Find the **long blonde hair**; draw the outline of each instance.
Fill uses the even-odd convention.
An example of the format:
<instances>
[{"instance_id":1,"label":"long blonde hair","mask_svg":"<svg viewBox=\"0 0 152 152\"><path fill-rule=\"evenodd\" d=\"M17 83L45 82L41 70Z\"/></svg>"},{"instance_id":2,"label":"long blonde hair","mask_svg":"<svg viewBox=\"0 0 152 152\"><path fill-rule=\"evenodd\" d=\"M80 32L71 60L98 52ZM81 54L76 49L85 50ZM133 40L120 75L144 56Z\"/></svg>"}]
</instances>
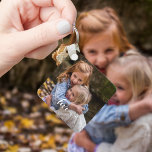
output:
<instances>
[{"instance_id":1,"label":"long blonde hair","mask_svg":"<svg viewBox=\"0 0 152 152\"><path fill-rule=\"evenodd\" d=\"M101 32L106 32L107 30L111 30L111 31L113 38L115 44L117 45L120 52L124 52L128 50L129 49L134 48L129 42L127 38L122 25L117 14L116 13L112 8L106 7L102 9L96 9L86 12L82 12L77 19L76 26L79 32L80 36L80 43L79 41L80 50L83 51L83 48L86 43L93 34L97 34ZM75 36L74 33L71 37L71 39L70 43L73 43L75 40ZM115 28L110 28L113 26Z\"/></svg>"},{"instance_id":2,"label":"long blonde hair","mask_svg":"<svg viewBox=\"0 0 152 152\"><path fill-rule=\"evenodd\" d=\"M90 102L91 98L91 94L89 90L86 86L79 85L75 85L72 87L76 87L77 92L77 96L74 102L75 104L80 105L88 104Z\"/></svg>"},{"instance_id":3,"label":"long blonde hair","mask_svg":"<svg viewBox=\"0 0 152 152\"><path fill-rule=\"evenodd\" d=\"M114 66L119 66L123 67L123 71L119 71L122 72L123 72L123 74L129 82L131 85L133 95L132 98L134 100L141 99L146 96L147 93L152 91L152 70L149 63L148 64L148 59L144 56L139 53L139 52L133 50L126 52L125 56L115 59L108 67L115 68Z\"/></svg>"},{"instance_id":4,"label":"long blonde hair","mask_svg":"<svg viewBox=\"0 0 152 152\"><path fill-rule=\"evenodd\" d=\"M92 74L93 68L92 66L87 63L83 61L80 61L75 64L66 69L66 70L57 77L59 83L63 81L64 80L68 80L66 79L70 78L71 74L74 72L80 72L85 74L85 78L83 84L84 85L89 86L89 82Z\"/></svg>"}]
</instances>

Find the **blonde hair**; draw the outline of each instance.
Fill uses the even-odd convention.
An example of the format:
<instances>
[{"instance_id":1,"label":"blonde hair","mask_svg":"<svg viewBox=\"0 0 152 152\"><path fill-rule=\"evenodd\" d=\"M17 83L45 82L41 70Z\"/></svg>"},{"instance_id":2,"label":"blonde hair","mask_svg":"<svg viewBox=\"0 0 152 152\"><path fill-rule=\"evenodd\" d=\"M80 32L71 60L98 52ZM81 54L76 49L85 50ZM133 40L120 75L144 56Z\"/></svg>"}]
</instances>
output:
<instances>
[{"instance_id":1,"label":"blonde hair","mask_svg":"<svg viewBox=\"0 0 152 152\"><path fill-rule=\"evenodd\" d=\"M90 102L91 98L91 94L89 90L86 86L79 85L75 85L72 87L76 87L77 92L77 96L74 102L75 104L80 105L88 104Z\"/></svg>"},{"instance_id":2,"label":"blonde hair","mask_svg":"<svg viewBox=\"0 0 152 152\"><path fill-rule=\"evenodd\" d=\"M134 100L140 99L144 97L148 92L151 92L152 88L152 71L147 59L147 58L142 55L138 52L133 50L129 50L131 51L126 52L125 56L116 59L107 67L110 67L115 68L112 66L119 66L123 67L123 74L129 82L131 85L133 95L132 98Z\"/></svg>"},{"instance_id":3,"label":"blonde hair","mask_svg":"<svg viewBox=\"0 0 152 152\"><path fill-rule=\"evenodd\" d=\"M80 61L78 62L67 69L57 77L58 81L58 82L62 82L64 80L68 80L66 79L70 78L71 74L74 72L80 72L85 74L85 78L83 84L84 85L89 86L89 82L92 74L93 68L92 66L87 63L83 61Z\"/></svg>"},{"instance_id":4,"label":"blonde hair","mask_svg":"<svg viewBox=\"0 0 152 152\"><path fill-rule=\"evenodd\" d=\"M116 13L112 8L106 7L102 9L97 9L86 12L82 12L79 16L76 23L76 26L79 32L80 36L80 43L79 41L80 50L83 50L84 45L86 44L89 39L90 37L91 39L92 34L97 34L101 32L105 32L109 30L111 30L111 31L113 38L115 44L117 45L120 52L124 52L128 50L129 49L133 48L133 47L129 42L127 38L122 25L117 14ZM75 35L73 34L71 37L71 42L69 43L73 43L75 39ZM113 27L115 28L110 28Z\"/></svg>"}]
</instances>

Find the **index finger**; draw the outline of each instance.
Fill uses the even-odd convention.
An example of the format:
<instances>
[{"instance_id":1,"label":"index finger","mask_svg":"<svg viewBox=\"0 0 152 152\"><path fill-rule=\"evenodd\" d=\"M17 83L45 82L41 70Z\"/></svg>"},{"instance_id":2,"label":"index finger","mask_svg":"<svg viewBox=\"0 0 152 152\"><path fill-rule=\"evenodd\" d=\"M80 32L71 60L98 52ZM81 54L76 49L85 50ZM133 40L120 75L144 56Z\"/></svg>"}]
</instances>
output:
<instances>
[{"instance_id":1,"label":"index finger","mask_svg":"<svg viewBox=\"0 0 152 152\"><path fill-rule=\"evenodd\" d=\"M57 8L57 9L61 14L61 18L63 18L67 20L72 24L76 21L77 12L75 7L71 0L32 0L32 1L36 6L43 7L52 7L52 6L56 8Z\"/></svg>"},{"instance_id":2,"label":"index finger","mask_svg":"<svg viewBox=\"0 0 152 152\"><path fill-rule=\"evenodd\" d=\"M59 10L57 11L60 11L61 15L62 18L67 19L72 25L76 20L77 12L75 7L71 0L52 0L52 3L54 6L55 7Z\"/></svg>"}]
</instances>

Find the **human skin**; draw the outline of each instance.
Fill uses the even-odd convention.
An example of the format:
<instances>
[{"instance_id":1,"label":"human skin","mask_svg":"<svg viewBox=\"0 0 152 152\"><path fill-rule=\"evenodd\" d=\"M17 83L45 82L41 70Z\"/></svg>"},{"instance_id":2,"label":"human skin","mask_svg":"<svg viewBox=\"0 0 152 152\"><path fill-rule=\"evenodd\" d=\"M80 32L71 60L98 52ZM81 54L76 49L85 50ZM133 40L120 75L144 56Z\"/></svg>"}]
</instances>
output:
<instances>
[{"instance_id":1,"label":"human skin","mask_svg":"<svg viewBox=\"0 0 152 152\"><path fill-rule=\"evenodd\" d=\"M58 40L61 39L71 33L72 25L75 21L76 15L76 10L73 4L70 0L24 0L2 0L0 3L0 45L1 49L0 54L0 76L1 76L11 69L14 65L18 63L25 57L37 59L43 59L47 56L56 48L58 44Z\"/></svg>"},{"instance_id":2,"label":"human skin","mask_svg":"<svg viewBox=\"0 0 152 152\"><path fill-rule=\"evenodd\" d=\"M82 85L85 79L86 76L87 75L81 72L73 72L70 78L71 86L78 85Z\"/></svg>"},{"instance_id":3,"label":"human skin","mask_svg":"<svg viewBox=\"0 0 152 152\"><path fill-rule=\"evenodd\" d=\"M133 104L129 104L129 115L131 120L135 120L140 117L151 112L152 112L152 103L151 101L152 95L150 94L148 95L143 99ZM78 146L83 147L90 152L94 152L94 150L97 145L92 142L87 133L85 130L83 130L80 132L75 134L74 139L74 141Z\"/></svg>"},{"instance_id":4,"label":"human skin","mask_svg":"<svg viewBox=\"0 0 152 152\"><path fill-rule=\"evenodd\" d=\"M108 67L106 75L109 80L116 86L116 93L113 95L112 100L120 105L128 104L129 102L129 116L131 120L135 120L140 117L150 112L152 112L152 106L151 97L151 93L147 94L147 96L143 99L139 101L134 101L133 103L131 99L132 97L132 90L131 85L128 81L126 77L123 72L123 67L122 67L118 65L113 68L112 67ZM74 137L74 140L77 145L81 147L83 147L87 150L91 152L93 152L97 145L92 142L87 133L84 129L80 133L76 133Z\"/></svg>"},{"instance_id":5,"label":"human skin","mask_svg":"<svg viewBox=\"0 0 152 152\"><path fill-rule=\"evenodd\" d=\"M69 104L69 109L76 111L79 115L83 113L83 110L85 110L81 105L77 105L74 103L75 99L77 96L77 91L75 87L73 85L73 87L67 90L66 94L66 98L70 101L71 101L70 106ZM47 96L46 97L46 103L48 106L49 108L51 105L51 103L52 97L53 96L49 95Z\"/></svg>"},{"instance_id":6,"label":"human skin","mask_svg":"<svg viewBox=\"0 0 152 152\"><path fill-rule=\"evenodd\" d=\"M119 52L118 48L115 44L113 40L113 38L111 34L111 31L106 31L108 32L104 32L92 35L87 43L83 46L83 50L82 51L84 55L87 60L98 68L101 72L105 74L106 73L106 69L109 64L117 57L119 56Z\"/></svg>"},{"instance_id":7,"label":"human skin","mask_svg":"<svg viewBox=\"0 0 152 152\"><path fill-rule=\"evenodd\" d=\"M77 90L77 89L74 85L73 87L67 90L66 94L66 98L71 102L75 102L75 101L77 97L77 93L78 95Z\"/></svg>"},{"instance_id":8,"label":"human skin","mask_svg":"<svg viewBox=\"0 0 152 152\"><path fill-rule=\"evenodd\" d=\"M108 67L106 76L107 76L108 79L114 84L116 88L116 92L115 93L110 99L111 100L115 103L118 103L116 104L121 105L128 104L131 99L133 95L132 92L132 88L130 83L125 75L123 71L125 69L122 66L116 65L112 68L113 67Z\"/></svg>"},{"instance_id":9,"label":"human skin","mask_svg":"<svg viewBox=\"0 0 152 152\"><path fill-rule=\"evenodd\" d=\"M119 66L115 66L114 69L110 68L107 69L107 76L110 81L116 86L116 93L113 95L112 100L113 100L121 105L123 105L129 103L129 116L131 120L135 120L140 117L148 113L152 112L152 110L151 93L147 94L147 96L143 99L139 101L134 101L133 103L131 99L132 97L132 91L131 86L123 74L123 69L118 65ZM83 129L80 133L76 133L74 137L74 141L78 146L83 147L87 150L91 152L94 152L94 150L97 145L92 142L89 137L86 131L84 130Z\"/></svg>"},{"instance_id":10,"label":"human skin","mask_svg":"<svg viewBox=\"0 0 152 152\"><path fill-rule=\"evenodd\" d=\"M88 40L82 47L82 51L85 57L90 62L98 68L102 73L106 74L106 71L108 66L114 59L120 55L120 53L118 47L115 45L110 33L111 31L109 30L104 33L104 32L96 34L90 36ZM135 120L139 117L152 111L152 105L151 98L152 97L148 96L147 97L140 101L135 104L130 104L129 107L129 115L131 119L131 120ZM93 152L96 146L90 139L86 131L84 130L83 129L80 133L76 133L74 137L74 140L77 145L83 147L87 150L91 152Z\"/></svg>"}]
</instances>

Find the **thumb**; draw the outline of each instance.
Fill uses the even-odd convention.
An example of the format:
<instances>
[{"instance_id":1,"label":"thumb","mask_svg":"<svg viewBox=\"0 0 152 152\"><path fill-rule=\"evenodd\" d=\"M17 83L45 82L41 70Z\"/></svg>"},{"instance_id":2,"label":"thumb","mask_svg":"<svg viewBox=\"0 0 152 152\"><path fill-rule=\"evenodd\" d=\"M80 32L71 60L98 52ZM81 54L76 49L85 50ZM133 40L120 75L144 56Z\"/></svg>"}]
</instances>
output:
<instances>
[{"instance_id":1,"label":"thumb","mask_svg":"<svg viewBox=\"0 0 152 152\"><path fill-rule=\"evenodd\" d=\"M70 34L72 27L70 23L67 20L63 19L59 19L55 21L46 22L39 25L35 27L28 30L16 33L14 33L14 37L16 38L12 38L12 42L14 42L15 50L18 51L23 54L27 54L27 53L40 47L43 46L50 44L52 44L60 39L61 39L69 34Z\"/></svg>"}]
</instances>

